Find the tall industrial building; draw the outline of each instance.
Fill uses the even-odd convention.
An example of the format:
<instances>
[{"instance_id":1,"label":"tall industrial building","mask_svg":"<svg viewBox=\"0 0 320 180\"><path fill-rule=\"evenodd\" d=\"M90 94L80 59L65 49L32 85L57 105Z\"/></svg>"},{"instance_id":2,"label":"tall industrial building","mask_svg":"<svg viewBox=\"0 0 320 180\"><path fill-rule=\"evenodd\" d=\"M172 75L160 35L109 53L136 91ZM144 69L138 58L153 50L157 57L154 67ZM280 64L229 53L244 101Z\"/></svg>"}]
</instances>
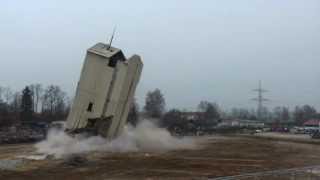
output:
<instances>
[{"instance_id":1,"label":"tall industrial building","mask_svg":"<svg viewBox=\"0 0 320 180\"><path fill-rule=\"evenodd\" d=\"M134 55L127 60L122 51L107 44L99 43L88 49L83 66L79 82L78 83L75 98L71 110L67 119L66 127L67 131L74 132L89 129L94 130L99 135L101 135L107 138L113 138L120 134L127 120L128 113L134 97L135 91L141 75L143 64L140 57L138 55Z\"/></svg>"}]
</instances>

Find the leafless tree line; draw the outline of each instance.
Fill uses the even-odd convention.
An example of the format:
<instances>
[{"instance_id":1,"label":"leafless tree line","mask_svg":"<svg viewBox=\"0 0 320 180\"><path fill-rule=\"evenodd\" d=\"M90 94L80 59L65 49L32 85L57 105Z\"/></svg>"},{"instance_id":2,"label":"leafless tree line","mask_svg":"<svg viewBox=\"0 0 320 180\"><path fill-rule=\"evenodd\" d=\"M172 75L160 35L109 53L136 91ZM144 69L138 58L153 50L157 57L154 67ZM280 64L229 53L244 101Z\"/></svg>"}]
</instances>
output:
<instances>
[{"instance_id":1,"label":"leafless tree line","mask_svg":"<svg viewBox=\"0 0 320 180\"><path fill-rule=\"evenodd\" d=\"M54 120L60 118L65 118L69 110L70 105L70 101L65 91L62 90L59 86L55 85L50 85L46 86L46 87L39 83L34 83L36 84L31 84L27 86L31 92L32 106L32 110L34 114L35 119L47 118L49 120ZM0 86L0 123L5 119L16 120L16 122L19 117L19 112L21 112L22 90L18 91L14 91L9 87L4 87Z\"/></svg>"},{"instance_id":2,"label":"leafless tree line","mask_svg":"<svg viewBox=\"0 0 320 180\"><path fill-rule=\"evenodd\" d=\"M293 109L285 106L278 106L271 109L263 106L261 113L263 121L268 122L272 122L289 123L298 125L302 125L306 121L313 118L317 118L320 119L320 114L315 108L310 105L305 104L307 105L297 106ZM222 110L216 103L207 101L201 101L198 106L197 112L192 112L195 114L202 114L199 118L205 121L212 120L212 124L216 124L217 120L222 119L233 119L254 120L258 120L257 116L257 112L255 109L241 108L233 108L228 111ZM146 96L145 104L144 109L146 115L153 118L160 118L165 117L166 121L173 123L173 121L177 121L178 117L182 116L189 112L184 112L177 109L172 109L165 112L165 99L163 94L158 88L153 91L149 91Z\"/></svg>"}]
</instances>

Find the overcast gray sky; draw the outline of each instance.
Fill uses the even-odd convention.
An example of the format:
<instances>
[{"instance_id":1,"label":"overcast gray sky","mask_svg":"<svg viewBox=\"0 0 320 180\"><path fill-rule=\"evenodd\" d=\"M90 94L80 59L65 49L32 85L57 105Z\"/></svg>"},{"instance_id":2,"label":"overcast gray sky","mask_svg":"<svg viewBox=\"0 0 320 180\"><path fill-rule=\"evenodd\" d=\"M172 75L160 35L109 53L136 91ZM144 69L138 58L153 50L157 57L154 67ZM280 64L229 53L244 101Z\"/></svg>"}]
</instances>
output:
<instances>
[{"instance_id":1,"label":"overcast gray sky","mask_svg":"<svg viewBox=\"0 0 320 180\"><path fill-rule=\"evenodd\" d=\"M268 107L280 105L293 107L295 105L310 104L320 109L320 0L174 0L161 0L157 1L147 0L118 0L114 1L100 0L53 0L49 1L37 0L20 1L16 0L0 0L0 85L19 89L28 84L38 82L45 84L58 84L70 94L74 94L85 54L86 49L98 42L106 42L112 32L113 27L118 26L113 46L122 48L127 57L135 53L141 55L145 64L141 81L136 95L141 105L148 90L159 88L164 92L168 107L193 109L200 100L215 101L224 108L239 107L254 107L255 103L249 100L256 95L252 91L261 79L264 87L270 91L265 96L272 100L267 103Z\"/></svg>"}]
</instances>

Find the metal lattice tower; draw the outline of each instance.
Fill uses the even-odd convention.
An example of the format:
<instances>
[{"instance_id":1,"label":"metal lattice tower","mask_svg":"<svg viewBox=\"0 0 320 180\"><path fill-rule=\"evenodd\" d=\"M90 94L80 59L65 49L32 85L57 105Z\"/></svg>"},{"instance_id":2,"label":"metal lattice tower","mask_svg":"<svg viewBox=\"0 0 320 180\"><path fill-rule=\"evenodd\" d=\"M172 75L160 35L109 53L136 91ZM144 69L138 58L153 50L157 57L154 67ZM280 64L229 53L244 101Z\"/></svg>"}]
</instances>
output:
<instances>
[{"instance_id":1,"label":"metal lattice tower","mask_svg":"<svg viewBox=\"0 0 320 180\"><path fill-rule=\"evenodd\" d=\"M252 90L258 92L258 94L257 98L255 98L251 99L258 102L257 112L257 116L258 120L262 120L262 115L263 103L264 101L268 101L269 100L263 97L263 93L268 92L267 90L263 89L262 88L261 81L259 81L259 85L258 89L256 89Z\"/></svg>"}]
</instances>

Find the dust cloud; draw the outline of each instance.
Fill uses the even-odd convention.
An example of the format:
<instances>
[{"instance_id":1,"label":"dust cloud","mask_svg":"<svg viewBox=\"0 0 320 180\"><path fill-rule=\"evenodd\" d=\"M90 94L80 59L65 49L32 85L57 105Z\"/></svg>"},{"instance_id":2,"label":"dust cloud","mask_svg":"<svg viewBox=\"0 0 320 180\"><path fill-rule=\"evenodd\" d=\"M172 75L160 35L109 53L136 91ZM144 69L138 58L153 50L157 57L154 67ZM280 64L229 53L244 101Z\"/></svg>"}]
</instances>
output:
<instances>
[{"instance_id":1,"label":"dust cloud","mask_svg":"<svg viewBox=\"0 0 320 180\"><path fill-rule=\"evenodd\" d=\"M103 138L98 136L88 137L82 137L80 136L72 137L67 134L62 130L51 129L48 133L47 139L43 141L36 144L37 152L42 154L51 155L57 158L61 158L66 157L70 155L89 152L94 151L117 152L161 152L180 149L192 149L196 147L195 140L188 137L178 138L174 137L165 129L157 127L155 124L148 120L144 120L135 127L127 126L121 135L117 138L111 141L107 141L107 140Z\"/></svg>"}]
</instances>

